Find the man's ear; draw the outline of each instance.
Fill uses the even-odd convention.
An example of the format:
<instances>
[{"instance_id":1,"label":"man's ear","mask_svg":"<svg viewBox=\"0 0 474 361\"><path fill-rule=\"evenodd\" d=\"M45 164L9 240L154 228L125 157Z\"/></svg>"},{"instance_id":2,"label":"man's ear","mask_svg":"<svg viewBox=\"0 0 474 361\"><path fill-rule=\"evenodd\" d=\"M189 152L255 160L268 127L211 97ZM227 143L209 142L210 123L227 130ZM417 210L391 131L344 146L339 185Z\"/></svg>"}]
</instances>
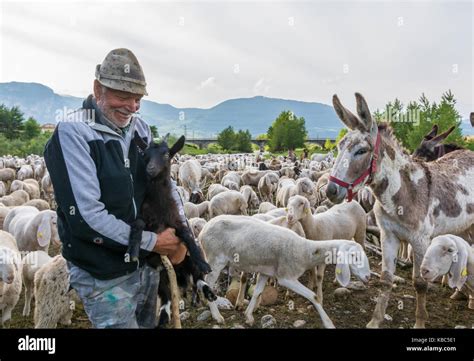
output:
<instances>
[{"instance_id":1,"label":"man's ear","mask_svg":"<svg viewBox=\"0 0 474 361\"><path fill-rule=\"evenodd\" d=\"M183 136L181 136L177 141L171 148L169 152L170 154L170 159L174 157L174 155L178 152L184 147L185 141L185 137Z\"/></svg>"},{"instance_id":2,"label":"man's ear","mask_svg":"<svg viewBox=\"0 0 474 361\"><path fill-rule=\"evenodd\" d=\"M148 145L139 135L137 131L135 131L134 135L134 139L133 139L136 145L143 151L148 147Z\"/></svg>"}]
</instances>

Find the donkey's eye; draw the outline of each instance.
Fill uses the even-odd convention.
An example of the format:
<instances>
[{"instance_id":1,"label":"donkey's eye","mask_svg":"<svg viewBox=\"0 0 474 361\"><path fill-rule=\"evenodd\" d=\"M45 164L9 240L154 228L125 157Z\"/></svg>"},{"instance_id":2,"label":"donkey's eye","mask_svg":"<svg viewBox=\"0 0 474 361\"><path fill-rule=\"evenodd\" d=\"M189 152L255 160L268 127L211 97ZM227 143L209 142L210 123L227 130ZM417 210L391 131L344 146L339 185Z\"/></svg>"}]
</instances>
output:
<instances>
[{"instance_id":1,"label":"donkey's eye","mask_svg":"<svg viewBox=\"0 0 474 361\"><path fill-rule=\"evenodd\" d=\"M355 154L356 155L361 155L367 153L368 150L365 148L361 148L363 149L359 149Z\"/></svg>"}]
</instances>

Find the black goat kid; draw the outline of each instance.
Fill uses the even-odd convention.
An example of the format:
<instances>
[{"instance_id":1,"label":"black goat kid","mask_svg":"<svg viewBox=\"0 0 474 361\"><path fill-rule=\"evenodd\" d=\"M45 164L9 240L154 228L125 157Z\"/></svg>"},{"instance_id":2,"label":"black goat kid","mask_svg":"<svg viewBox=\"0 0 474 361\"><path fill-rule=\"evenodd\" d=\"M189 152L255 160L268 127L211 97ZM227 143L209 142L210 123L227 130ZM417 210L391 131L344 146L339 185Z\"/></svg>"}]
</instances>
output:
<instances>
[{"instance_id":1,"label":"black goat kid","mask_svg":"<svg viewBox=\"0 0 474 361\"><path fill-rule=\"evenodd\" d=\"M142 138L135 132L134 142L141 149L146 165L146 171L148 176L146 194L137 220L132 224L127 258L133 261L138 260L139 247L143 230L159 233L168 228L174 228L176 236L187 246L188 254L182 263L174 267L179 287L185 293L188 286L188 281L192 276L193 284L193 303L197 302L197 288L202 291L206 299L213 301L217 298L210 288L204 281L204 276L212 270L204 259L202 251L198 246L188 225L182 222L176 203L172 195L170 172L170 162L173 157L184 145L184 135L169 149L165 139L159 143L152 143L148 146ZM169 322L169 305L171 301L171 293L168 275L164 268L160 273L160 278L158 294L161 300L162 307L160 311L159 327ZM151 252L146 259L147 263L156 268L161 264L161 255Z\"/></svg>"}]
</instances>

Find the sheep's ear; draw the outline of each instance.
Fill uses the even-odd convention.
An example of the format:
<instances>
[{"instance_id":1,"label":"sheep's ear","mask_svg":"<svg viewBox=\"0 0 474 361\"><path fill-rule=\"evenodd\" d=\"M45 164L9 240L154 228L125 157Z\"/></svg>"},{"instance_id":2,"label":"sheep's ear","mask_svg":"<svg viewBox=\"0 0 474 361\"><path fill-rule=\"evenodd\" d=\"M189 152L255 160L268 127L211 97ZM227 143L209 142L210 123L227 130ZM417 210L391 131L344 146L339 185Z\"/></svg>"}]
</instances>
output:
<instances>
[{"instance_id":1,"label":"sheep's ear","mask_svg":"<svg viewBox=\"0 0 474 361\"><path fill-rule=\"evenodd\" d=\"M49 243L51 239L51 218L49 214L43 214L41 220L41 221L37 230L37 240L40 247L46 247Z\"/></svg>"},{"instance_id":2,"label":"sheep's ear","mask_svg":"<svg viewBox=\"0 0 474 361\"><path fill-rule=\"evenodd\" d=\"M170 159L174 157L173 156L183 148L185 143L185 137L183 136L181 136L178 140L171 148L169 152L170 154Z\"/></svg>"},{"instance_id":3,"label":"sheep's ear","mask_svg":"<svg viewBox=\"0 0 474 361\"><path fill-rule=\"evenodd\" d=\"M342 287L346 287L349 283L351 274L350 271L349 262L348 264L349 258L347 254L350 247L344 246L337 252L337 260L336 267L335 271L337 280Z\"/></svg>"},{"instance_id":4,"label":"sheep's ear","mask_svg":"<svg viewBox=\"0 0 474 361\"><path fill-rule=\"evenodd\" d=\"M448 283L451 288L457 287L455 288L461 289L467 279L467 272L468 246L464 243L465 241L456 237L451 238L455 241L457 250L453 255L453 261L450 270L448 274Z\"/></svg>"},{"instance_id":5,"label":"sheep's ear","mask_svg":"<svg viewBox=\"0 0 474 361\"><path fill-rule=\"evenodd\" d=\"M140 137L137 131L135 131L134 135L134 139L133 139L136 145L143 151L148 147L148 145L144 140L144 139Z\"/></svg>"}]
</instances>

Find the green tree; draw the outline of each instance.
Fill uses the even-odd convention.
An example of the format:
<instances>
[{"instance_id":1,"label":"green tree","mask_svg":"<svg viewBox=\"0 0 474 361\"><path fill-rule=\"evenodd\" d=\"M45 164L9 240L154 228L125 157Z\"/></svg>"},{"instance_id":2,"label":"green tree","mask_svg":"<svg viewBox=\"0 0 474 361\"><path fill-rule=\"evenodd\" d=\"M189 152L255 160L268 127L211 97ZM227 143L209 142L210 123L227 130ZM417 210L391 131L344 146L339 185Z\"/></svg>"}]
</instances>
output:
<instances>
[{"instance_id":1,"label":"green tree","mask_svg":"<svg viewBox=\"0 0 474 361\"><path fill-rule=\"evenodd\" d=\"M158 126L152 125L151 124L150 128L152 135L153 138L158 138L159 136L158 130L157 127Z\"/></svg>"},{"instance_id":2,"label":"green tree","mask_svg":"<svg viewBox=\"0 0 474 361\"><path fill-rule=\"evenodd\" d=\"M41 127L39 123L33 118L29 117L27 121L24 124L24 129L23 138L29 140L35 138L39 136L41 132Z\"/></svg>"},{"instance_id":3,"label":"green tree","mask_svg":"<svg viewBox=\"0 0 474 361\"><path fill-rule=\"evenodd\" d=\"M337 145L342 138L348 133L348 128L342 128L339 133L335 141L335 145Z\"/></svg>"},{"instance_id":4,"label":"green tree","mask_svg":"<svg viewBox=\"0 0 474 361\"><path fill-rule=\"evenodd\" d=\"M234 130L232 126L229 126L223 130L218 134L217 141L218 145L222 148L226 150L231 150L235 146L236 140L236 135Z\"/></svg>"},{"instance_id":5,"label":"green tree","mask_svg":"<svg viewBox=\"0 0 474 361\"><path fill-rule=\"evenodd\" d=\"M0 105L0 133L4 134L6 138L10 140L18 138L23 128L23 123L24 119L23 114L18 107L13 107L10 109L6 108L4 105Z\"/></svg>"},{"instance_id":6,"label":"green tree","mask_svg":"<svg viewBox=\"0 0 474 361\"><path fill-rule=\"evenodd\" d=\"M251 134L250 134L249 130L243 131L244 130L239 130L235 135L235 146L231 149L241 152L245 152L247 153L252 152Z\"/></svg>"},{"instance_id":7,"label":"green tree","mask_svg":"<svg viewBox=\"0 0 474 361\"><path fill-rule=\"evenodd\" d=\"M293 150L298 147L304 147L304 143L307 133L305 126L305 121L304 117L297 118L291 111L283 111L272 124L269 128L267 133L269 142L270 151Z\"/></svg>"}]
</instances>

